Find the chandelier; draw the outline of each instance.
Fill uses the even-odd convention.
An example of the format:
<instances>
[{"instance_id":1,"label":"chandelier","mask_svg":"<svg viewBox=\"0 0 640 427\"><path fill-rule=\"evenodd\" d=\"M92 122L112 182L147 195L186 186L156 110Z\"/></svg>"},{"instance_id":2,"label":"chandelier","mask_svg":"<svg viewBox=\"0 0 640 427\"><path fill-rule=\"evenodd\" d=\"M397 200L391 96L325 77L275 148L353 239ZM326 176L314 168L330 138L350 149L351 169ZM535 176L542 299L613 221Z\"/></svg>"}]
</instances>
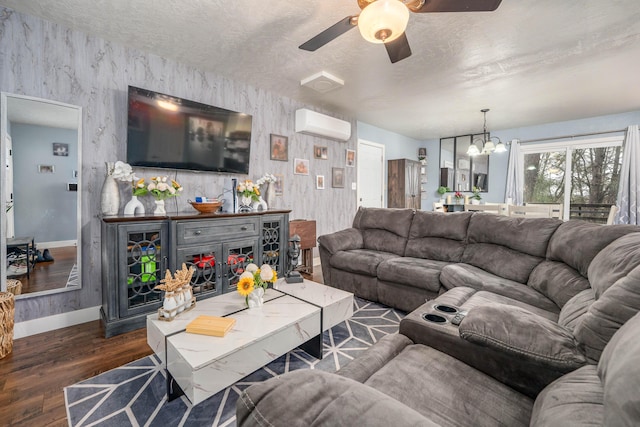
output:
<instances>
[{"instance_id":1,"label":"chandelier","mask_svg":"<svg viewBox=\"0 0 640 427\"><path fill-rule=\"evenodd\" d=\"M467 152L468 156L485 155L490 154L494 152L499 153L506 152L506 145L497 137L491 137L487 130L486 119L486 113L490 111L489 109L482 109L481 111L484 116L484 124L483 128L482 139L478 138L474 139L470 145ZM492 141L497 139L497 144Z\"/></svg>"}]
</instances>

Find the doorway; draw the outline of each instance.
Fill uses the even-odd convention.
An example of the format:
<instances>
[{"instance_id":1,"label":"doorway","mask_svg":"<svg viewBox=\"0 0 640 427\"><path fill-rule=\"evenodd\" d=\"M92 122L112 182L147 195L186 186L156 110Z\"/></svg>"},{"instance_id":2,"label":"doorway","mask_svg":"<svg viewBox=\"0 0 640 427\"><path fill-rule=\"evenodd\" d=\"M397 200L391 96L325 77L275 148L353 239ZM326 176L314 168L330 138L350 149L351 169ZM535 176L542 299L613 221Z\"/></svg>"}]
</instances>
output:
<instances>
[{"instance_id":1,"label":"doorway","mask_svg":"<svg viewBox=\"0 0 640 427\"><path fill-rule=\"evenodd\" d=\"M384 190L385 188L385 145L363 140L358 140L357 184L357 207L376 207L381 208L385 206Z\"/></svg>"}]
</instances>

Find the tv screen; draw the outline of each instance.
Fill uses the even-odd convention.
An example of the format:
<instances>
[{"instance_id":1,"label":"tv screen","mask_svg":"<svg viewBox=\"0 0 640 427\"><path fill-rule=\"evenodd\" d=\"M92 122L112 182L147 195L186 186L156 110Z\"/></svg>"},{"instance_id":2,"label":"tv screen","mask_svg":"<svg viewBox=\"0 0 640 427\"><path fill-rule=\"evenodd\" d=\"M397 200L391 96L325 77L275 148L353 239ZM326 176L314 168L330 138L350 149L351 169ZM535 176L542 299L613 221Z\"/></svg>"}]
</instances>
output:
<instances>
[{"instance_id":1,"label":"tv screen","mask_svg":"<svg viewBox=\"0 0 640 427\"><path fill-rule=\"evenodd\" d=\"M252 116L135 87L129 85L128 103L127 162L134 166L222 172L241 174L249 174Z\"/></svg>"}]
</instances>

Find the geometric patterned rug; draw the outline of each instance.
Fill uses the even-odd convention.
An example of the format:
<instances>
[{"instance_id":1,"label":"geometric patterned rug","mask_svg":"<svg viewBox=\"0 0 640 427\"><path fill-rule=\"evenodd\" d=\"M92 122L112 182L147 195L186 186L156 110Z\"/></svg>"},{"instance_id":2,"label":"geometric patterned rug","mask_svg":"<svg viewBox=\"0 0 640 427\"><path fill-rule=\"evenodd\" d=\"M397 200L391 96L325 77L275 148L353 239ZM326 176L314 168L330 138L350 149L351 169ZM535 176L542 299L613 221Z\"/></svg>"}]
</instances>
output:
<instances>
[{"instance_id":1,"label":"geometric patterned rug","mask_svg":"<svg viewBox=\"0 0 640 427\"><path fill-rule=\"evenodd\" d=\"M64 393L69 425L75 427L99 426L103 427L146 426L235 426L235 407L238 396L246 387L284 373L300 369L317 369L334 373L364 351L383 336L398 331L399 321L404 317L404 313L386 306L354 297L354 314L352 318L324 332L323 359L319 360L298 349L293 350L194 407L184 395L170 402L166 401L166 380L165 373L155 355L149 356L65 388Z\"/></svg>"}]
</instances>

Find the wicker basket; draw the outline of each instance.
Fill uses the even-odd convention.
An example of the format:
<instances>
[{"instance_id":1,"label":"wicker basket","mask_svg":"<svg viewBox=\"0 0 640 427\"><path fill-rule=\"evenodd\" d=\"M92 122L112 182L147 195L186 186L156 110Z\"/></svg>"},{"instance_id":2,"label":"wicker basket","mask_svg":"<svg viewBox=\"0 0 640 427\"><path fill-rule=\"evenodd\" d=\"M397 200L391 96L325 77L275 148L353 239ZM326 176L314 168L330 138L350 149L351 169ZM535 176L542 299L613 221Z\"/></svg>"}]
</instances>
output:
<instances>
[{"instance_id":1,"label":"wicker basket","mask_svg":"<svg viewBox=\"0 0 640 427\"><path fill-rule=\"evenodd\" d=\"M0 360L12 352L13 346L13 340L14 318L15 311L14 306L14 294L7 292L0 292Z\"/></svg>"},{"instance_id":2,"label":"wicker basket","mask_svg":"<svg viewBox=\"0 0 640 427\"><path fill-rule=\"evenodd\" d=\"M20 295L22 290L22 284L19 280L13 279L7 279L6 284L7 282L7 292L9 292L13 294L14 295Z\"/></svg>"}]
</instances>

